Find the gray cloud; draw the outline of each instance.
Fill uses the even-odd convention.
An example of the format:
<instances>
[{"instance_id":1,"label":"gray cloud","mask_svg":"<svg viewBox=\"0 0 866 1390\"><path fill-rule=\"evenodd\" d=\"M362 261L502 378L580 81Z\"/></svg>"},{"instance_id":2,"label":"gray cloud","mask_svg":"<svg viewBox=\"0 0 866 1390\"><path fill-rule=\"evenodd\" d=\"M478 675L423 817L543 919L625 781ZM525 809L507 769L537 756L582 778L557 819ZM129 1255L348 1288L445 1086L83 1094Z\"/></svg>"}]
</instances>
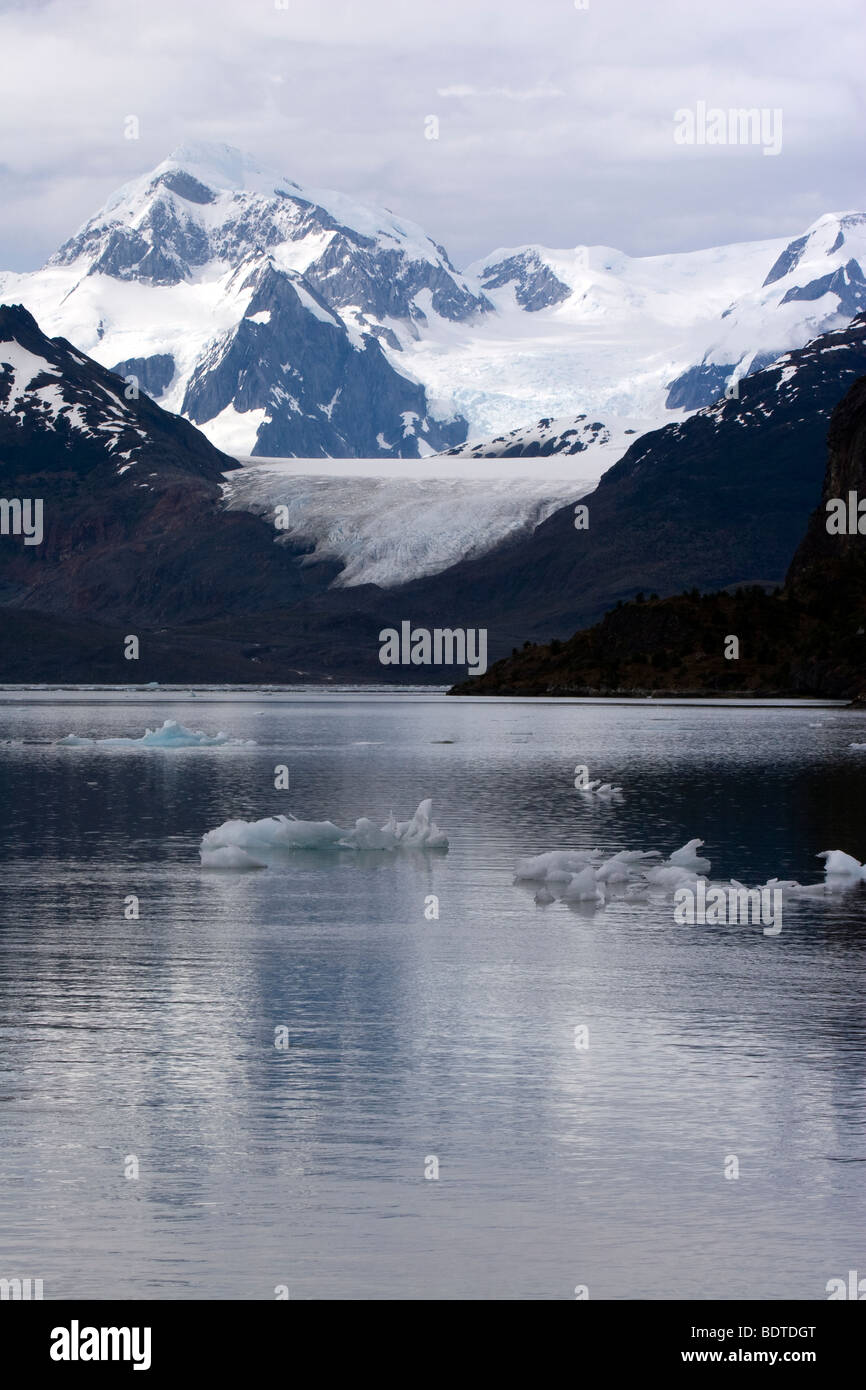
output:
<instances>
[{"instance_id":1,"label":"gray cloud","mask_svg":"<svg viewBox=\"0 0 866 1390\"><path fill-rule=\"evenodd\" d=\"M24 269L40 263L122 182L148 169L178 144L209 138L240 145L302 184L338 188L420 222L462 264L497 247L537 241L556 246L600 242L643 254L797 232L824 211L865 206L859 133L864 119L861 78L866 52L860 0L749 0L700 7L690 0L592 0L585 11L569 0L448 0L409 5L403 0L292 0L286 9L271 0L154 0L143 6L118 6L115 0L49 0L45 3L0 4L4 80L0 94L0 194L3 200L0 267ZM679 147L673 140L673 113L700 100L721 107L780 107L784 114L784 148L778 159L763 159L758 148ZM139 117L140 139L124 139L126 116ZM438 116L439 140L425 139L425 118Z\"/></svg>"}]
</instances>

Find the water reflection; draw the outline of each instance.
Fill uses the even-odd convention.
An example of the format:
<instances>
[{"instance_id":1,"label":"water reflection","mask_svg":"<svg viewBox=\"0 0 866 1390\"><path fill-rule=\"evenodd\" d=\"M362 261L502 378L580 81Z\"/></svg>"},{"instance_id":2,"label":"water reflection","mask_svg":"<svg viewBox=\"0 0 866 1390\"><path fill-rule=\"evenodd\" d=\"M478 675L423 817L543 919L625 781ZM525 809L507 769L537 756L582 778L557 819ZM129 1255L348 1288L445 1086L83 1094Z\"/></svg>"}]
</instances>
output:
<instances>
[{"instance_id":1,"label":"water reflection","mask_svg":"<svg viewBox=\"0 0 866 1390\"><path fill-rule=\"evenodd\" d=\"M257 740L255 748L141 752L56 748L64 733L137 734L155 714L113 705L0 711L0 737L26 740L0 749L0 954L0 1154L5 1263L45 1279L46 1296L266 1297L285 1281L295 1297L570 1297L580 1281L597 1297L823 1297L826 1280L857 1265L864 1212L864 890L789 907L778 940L749 928L676 928L658 900L539 907L511 878L516 857L560 846L671 850L698 834L718 874L756 883L771 875L818 880L818 850L837 847L866 858L863 765L847 744L863 737L866 716L833 710L818 731L813 710L755 711L391 701L331 704L313 699L283 707L160 708L159 715ZM425 795L452 841L448 855L300 854L253 875L203 874L196 853L201 835L226 819L288 812L348 824L358 816L409 815ZM626 789L622 803L588 804L571 787L575 762ZM275 763L291 766L291 793L274 790ZM439 1182L424 1180L427 1156L439 1158ZM139 919L123 915L128 894L139 897ZM139 1158L138 1180L123 1177L127 1156ZM740 1178L724 1178L727 1156L738 1157ZM424 917L429 894L439 897L439 919ZM589 1028L589 1047L575 1048L576 1026ZM289 1029L288 1049L273 1046L278 1026Z\"/></svg>"}]
</instances>

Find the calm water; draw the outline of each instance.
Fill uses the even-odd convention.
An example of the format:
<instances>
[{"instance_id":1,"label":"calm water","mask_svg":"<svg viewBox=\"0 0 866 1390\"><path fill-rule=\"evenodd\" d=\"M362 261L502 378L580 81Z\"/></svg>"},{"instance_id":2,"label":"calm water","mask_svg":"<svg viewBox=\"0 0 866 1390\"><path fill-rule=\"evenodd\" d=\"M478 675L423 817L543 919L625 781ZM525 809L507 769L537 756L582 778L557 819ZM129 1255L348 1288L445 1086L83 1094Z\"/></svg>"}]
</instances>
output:
<instances>
[{"instance_id":1,"label":"calm water","mask_svg":"<svg viewBox=\"0 0 866 1390\"><path fill-rule=\"evenodd\" d=\"M866 738L866 713L808 709L748 709L453 701L433 696L300 696L282 702L122 701L15 704L4 697L0 749L0 1276L43 1277L46 1297L271 1298L282 1283L294 1298L564 1298L585 1283L592 1298L824 1298L827 1279L866 1268L866 884L832 902L787 904L779 938L749 926L675 927L664 902L541 907L511 877L518 856L566 846L671 850L700 835L717 877L820 879L819 851L837 847L866 859L865 755L847 747ZM408 816L426 795L452 843L448 854L298 855L288 866L251 874L202 873L197 852L200 835L232 816L252 818L290 810L306 819ZM136 735L167 718L257 741L253 747L146 751L55 747L63 734ZM626 789L620 803L588 804L571 786L576 762ZM274 790L275 764L290 766L291 791ZM140 920L124 919L126 895L140 897ZM424 919L427 895L439 896L440 920ZM575 1026L589 1027L589 1049L575 1050ZM289 1050L273 1047L278 1026L289 1028ZM724 1178L729 1155L739 1159L739 1180ZM439 1181L424 1179L429 1157L439 1159ZM139 1160L138 1180L123 1176L129 1155Z\"/></svg>"}]
</instances>

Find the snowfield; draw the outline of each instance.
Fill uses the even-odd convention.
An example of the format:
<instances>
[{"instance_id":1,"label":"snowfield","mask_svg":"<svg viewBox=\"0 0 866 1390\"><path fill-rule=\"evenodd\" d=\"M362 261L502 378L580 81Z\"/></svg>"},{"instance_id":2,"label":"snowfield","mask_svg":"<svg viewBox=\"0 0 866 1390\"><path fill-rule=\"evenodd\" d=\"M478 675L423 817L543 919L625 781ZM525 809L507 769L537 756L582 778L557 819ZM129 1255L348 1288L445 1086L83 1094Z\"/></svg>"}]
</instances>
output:
<instances>
[{"instance_id":1,"label":"snowfield","mask_svg":"<svg viewBox=\"0 0 866 1390\"><path fill-rule=\"evenodd\" d=\"M787 242L781 239L657 257L632 258L612 248L583 246L564 251L532 246L499 250L467 268L466 279L478 283L496 308L494 314L457 324L429 318L421 337L401 339L407 364L426 388L431 402L441 398L470 421L469 442L530 425L542 416L594 414L605 420L619 416L643 416L658 426L675 417L665 410L668 383L689 365L700 360L722 314L736 298L761 283ZM566 291L561 301L528 312L518 297L539 278L539 267L547 268ZM501 266L510 277L502 287L490 289L489 278ZM750 325L760 343L767 334L767 323L755 315Z\"/></svg>"}]
</instances>

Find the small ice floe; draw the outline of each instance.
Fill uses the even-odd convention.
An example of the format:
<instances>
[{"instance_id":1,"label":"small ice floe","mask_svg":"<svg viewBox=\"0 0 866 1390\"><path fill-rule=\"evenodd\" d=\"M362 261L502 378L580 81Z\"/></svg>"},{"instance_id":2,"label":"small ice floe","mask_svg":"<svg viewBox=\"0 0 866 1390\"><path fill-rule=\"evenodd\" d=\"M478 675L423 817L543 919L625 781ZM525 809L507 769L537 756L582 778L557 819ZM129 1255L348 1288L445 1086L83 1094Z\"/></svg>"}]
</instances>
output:
<instances>
[{"instance_id":1,"label":"small ice floe","mask_svg":"<svg viewBox=\"0 0 866 1390\"><path fill-rule=\"evenodd\" d=\"M265 863L258 861L250 854L236 845L228 844L207 853L207 861L205 861L205 851L201 850L202 865L210 870L241 871L259 870L268 867Z\"/></svg>"},{"instance_id":2,"label":"small ice floe","mask_svg":"<svg viewBox=\"0 0 866 1390\"><path fill-rule=\"evenodd\" d=\"M698 875L709 873L712 864L709 860L697 855L696 851L704 845L704 841L696 838L691 840L684 846L670 855L670 864L680 867Z\"/></svg>"},{"instance_id":3,"label":"small ice floe","mask_svg":"<svg viewBox=\"0 0 866 1390\"><path fill-rule=\"evenodd\" d=\"M199 747L231 747L254 746L254 741L234 738L222 731L212 735L190 729L174 720L166 720L159 729L147 729L143 735L138 737L120 737L92 738L70 734L59 740L58 745L67 747L146 748L171 749Z\"/></svg>"},{"instance_id":4,"label":"small ice floe","mask_svg":"<svg viewBox=\"0 0 866 1390\"><path fill-rule=\"evenodd\" d=\"M432 800L426 799L421 802L411 820L398 821L392 813L381 828L369 818L359 818L352 829L342 828L330 821L304 821L291 816L280 815L256 821L229 820L203 836L200 849L202 868L242 870L266 867L288 851L344 850L357 851L394 851L407 849L448 850L448 838L432 819Z\"/></svg>"},{"instance_id":5,"label":"small ice floe","mask_svg":"<svg viewBox=\"0 0 866 1390\"><path fill-rule=\"evenodd\" d=\"M591 865L571 876L569 880L560 886L560 895L565 901L582 902L594 902L602 906L605 901L605 893L596 876L597 872Z\"/></svg>"},{"instance_id":6,"label":"small ice floe","mask_svg":"<svg viewBox=\"0 0 866 1390\"><path fill-rule=\"evenodd\" d=\"M557 850L519 859L515 871L515 883L540 884L535 895L535 903L546 904L557 900L569 903L593 904L600 907L614 898L640 902L657 891L678 901L693 896L700 906L723 897L736 901L740 911L720 920L735 922L749 920L744 907L757 902L760 914L752 919L777 922L776 916L770 917L768 904L773 903L773 914L780 913L782 899L822 898L866 880L866 866L841 850L825 851L819 856L825 860L825 880L812 885L773 877L753 890L734 878L726 884L713 884L707 879L712 862L697 853L705 843L696 837L664 859L658 851L619 851L607 857L599 850Z\"/></svg>"}]
</instances>

